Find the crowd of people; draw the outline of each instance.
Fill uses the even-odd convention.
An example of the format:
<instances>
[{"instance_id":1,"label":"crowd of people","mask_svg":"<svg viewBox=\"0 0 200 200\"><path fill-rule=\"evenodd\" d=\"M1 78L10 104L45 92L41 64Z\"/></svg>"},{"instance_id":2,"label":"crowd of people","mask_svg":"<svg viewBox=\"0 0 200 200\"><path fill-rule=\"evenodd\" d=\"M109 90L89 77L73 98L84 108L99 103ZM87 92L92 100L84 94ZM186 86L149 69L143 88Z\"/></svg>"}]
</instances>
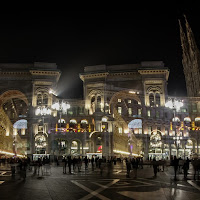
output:
<instances>
[{"instance_id":1,"label":"crowd of people","mask_svg":"<svg viewBox=\"0 0 200 200\"><path fill-rule=\"evenodd\" d=\"M104 168L107 167L108 171L108 173L110 173L112 166L112 164L116 165L116 157L110 157L107 161L105 157L96 157L92 156L92 157L90 160L87 156L83 157L79 157L81 156L76 157L66 156L68 157L63 157L62 161L63 169L63 173L66 174L67 168L67 166L69 170L69 174L72 174L72 166L73 168L73 172L78 171L76 172L81 172L82 165L84 165L85 170L88 170L88 166L90 162L91 164L91 168L93 172L96 168L98 168L100 169L101 176L102 175ZM59 165L58 163L56 164ZM58 160L56 161L58 162Z\"/></svg>"},{"instance_id":2,"label":"crowd of people","mask_svg":"<svg viewBox=\"0 0 200 200\"><path fill-rule=\"evenodd\" d=\"M101 176L106 167L108 176L112 170L113 165L116 165L117 161L117 157L111 157L109 158L93 156L90 159L86 156L83 157L79 156L73 156L75 157L70 156L64 156L60 162L58 158L53 159L57 164L57 166L62 165L63 169L63 174L71 174L76 172L78 173L82 171L82 168L84 168L84 171L88 170L89 163L91 166L92 171L99 169ZM40 157L36 160L31 160L29 157L25 158L20 158L16 157L4 159L0 159L1 164L5 165L5 163L9 163L11 168L12 176L15 177L15 174L18 173L21 179L26 180L26 170L33 171L33 175L43 175L43 170L44 166L50 166L50 159L46 156L43 157ZM174 179L177 180L177 173L183 173L186 180L187 178L190 163L191 162L188 157L184 160L175 156L170 159L170 164L174 169ZM143 157L133 157L131 158L126 158L122 160L120 158L119 163L125 161L126 165L127 173L127 177L130 177L130 172L133 172L133 178L137 178L137 173L138 169L143 169ZM153 173L155 178L157 176L157 172L161 171L161 166L164 172L164 167L166 163L162 160L163 161L156 161L155 157L153 160L149 160L148 163L149 167L153 166Z\"/></svg>"}]
</instances>

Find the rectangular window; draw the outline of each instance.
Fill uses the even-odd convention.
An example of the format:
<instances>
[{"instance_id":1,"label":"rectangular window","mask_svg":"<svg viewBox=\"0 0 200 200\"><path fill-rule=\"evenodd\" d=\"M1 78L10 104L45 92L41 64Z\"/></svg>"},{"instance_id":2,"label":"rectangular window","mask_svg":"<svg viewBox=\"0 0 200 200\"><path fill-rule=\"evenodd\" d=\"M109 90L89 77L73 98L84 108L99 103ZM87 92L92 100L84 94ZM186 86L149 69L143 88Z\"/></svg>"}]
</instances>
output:
<instances>
[{"instance_id":1,"label":"rectangular window","mask_svg":"<svg viewBox=\"0 0 200 200\"><path fill-rule=\"evenodd\" d=\"M159 111L156 111L156 118L159 118Z\"/></svg>"},{"instance_id":2,"label":"rectangular window","mask_svg":"<svg viewBox=\"0 0 200 200\"><path fill-rule=\"evenodd\" d=\"M141 102L138 101L138 104L141 105Z\"/></svg>"},{"instance_id":3,"label":"rectangular window","mask_svg":"<svg viewBox=\"0 0 200 200\"><path fill-rule=\"evenodd\" d=\"M148 129L148 134L150 135L152 131L152 126L149 126Z\"/></svg>"},{"instance_id":4,"label":"rectangular window","mask_svg":"<svg viewBox=\"0 0 200 200\"><path fill-rule=\"evenodd\" d=\"M186 108L182 108L181 111L181 112L185 112L183 113L187 112L187 109Z\"/></svg>"},{"instance_id":5,"label":"rectangular window","mask_svg":"<svg viewBox=\"0 0 200 200\"><path fill-rule=\"evenodd\" d=\"M118 112L121 116L122 112L122 107L118 107Z\"/></svg>"},{"instance_id":6,"label":"rectangular window","mask_svg":"<svg viewBox=\"0 0 200 200\"><path fill-rule=\"evenodd\" d=\"M139 132L139 134L142 134L142 129L140 127Z\"/></svg>"},{"instance_id":7,"label":"rectangular window","mask_svg":"<svg viewBox=\"0 0 200 200\"><path fill-rule=\"evenodd\" d=\"M128 112L129 116L132 116L132 108L128 108Z\"/></svg>"},{"instance_id":8,"label":"rectangular window","mask_svg":"<svg viewBox=\"0 0 200 200\"><path fill-rule=\"evenodd\" d=\"M121 102L121 99L118 99L118 102Z\"/></svg>"},{"instance_id":9,"label":"rectangular window","mask_svg":"<svg viewBox=\"0 0 200 200\"><path fill-rule=\"evenodd\" d=\"M129 98L128 103L131 103L131 100Z\"/></svg>"},{"instance_id":10,"label":"rectangular window","mask_svg":"<svg viewBox=\"0 0 200 200\"><path fill-rule=\"evenodd\" d=\"M167 120L168 117L168 113L166 112L165 111L164 115Z\"/></svg>"},{"instance_id":11,"label":"rectangular window","mask_svg":"<svg viewBox=\"0 0 200 200\"><path fill-rule=\"evenodd\" d=\"M141 109L138 109L138 116L141 116Z\"/></svg>"},{"instance_id":12,"label":"rectangular window","mask_svg":"<svg viewBox=\"0 0 200 200\"><path fill-rule=\"evenodd\" d=\"M165 128L165 135L168 135L168 128Z\"/></svg>"},{"instance_id":13,"label":"rectangular window","mask_svg":"<svg viewBox=\"0 0 200 200\"><path fill-rule=\"evenodd\" d=\"M122 128L120 127L119 126L118 130L121 135L122 133Z\"/></svg>"},{"instance_id":14,"label":"rectangular window","mask_svg":"<svg viewBox=\"0 0 200 200\"><path fill-rule=\"evenodd\" d=\"M175 131L172 131L172 136L175 136Z\"/></svg>"},{"instance_id":15,"label":"rectangular window","mask_svg":"<svg viewBox=\"0 0 200 200\"><path fill-rule=\"evenodd\" d=\"M151 114L150 110L147 110L147 116L150 117L151 115Z\"/></svg>"},{"instance_id":16,"label":"rectangular window","mask_svg":"<svg viewBox=\"0 0 200 200\"><path fill-rule=\"evenodd\" d=\"M197 104L196 103L192 103L192 112L196 113L197 111Z\"/></svg>"}]
</instances>

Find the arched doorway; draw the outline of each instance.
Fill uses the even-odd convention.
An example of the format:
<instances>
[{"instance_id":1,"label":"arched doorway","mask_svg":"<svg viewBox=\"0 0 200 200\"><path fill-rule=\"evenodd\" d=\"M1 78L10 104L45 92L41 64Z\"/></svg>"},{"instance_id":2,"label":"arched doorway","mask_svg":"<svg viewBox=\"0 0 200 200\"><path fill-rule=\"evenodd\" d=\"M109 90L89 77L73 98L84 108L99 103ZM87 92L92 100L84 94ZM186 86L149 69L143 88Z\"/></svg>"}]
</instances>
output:
<instances>
[{"instance_id":1,"label":"arched doorway","mask_svg":"<svg viewBox=\"0 0 200 200\"><path fill-rule=\"evenodd\" d=\"M36 135L35 138L35 150L36 154L46 154L47 140L47 139L44 134L40 133Z\"/></svg>"},{"instance_id":2,"label":"arched doorway","mask_svg":"<svg viewBox=\"0 0 200 200\"><path fill-rule=\"evenodd\" d=\"M68 140L67 140L64 138L57 138L52 141L51 142L51 153L54 155L60 156L63 155L69 155L69 145Z\"/></svg>"},{"instance_id":3,"label":"arched doorway","mask_svg":"<svg viewBox=\"0 0 200 200\"><path fill-rule=\"evenodd\" d=\"M69 153L73 156L81 155L82 153L82 144L80 140L73 140L71 143L71 147L70 152L72 153Z\"/></svg>"},{"instance_id":4,"label":"arched doorway","mask_svg":"<svg viewBox=\"0 0 200 200\"><path fill-rule=\"evenodd\" d=\"M192 151L195 149L193 148L195 143L194 144L194 140L190 139L188 139L185 146L185 157L189 157L188 158L192 157L192 155L196 152Z\"/></svg>"},{"instance_id":5,"label":"arched doorway","mask_svg":"<svg viewBox=\"0 0 200 200\"><path fill-rule=\"evenodd\" d=\"M5 134L6 137L0 139L2 141L0 144L0 149L7 152L11 153L12 151L15 155L18 154L27 154L27 150L29 150L31 145L27 145L27 137L25 137L26 133L27 125L27 121L23 118L26 118L28 113L28 100L25 94L20 91L16 90L7 90L7 91L1 94L0 97L0 110L1 126L3 130L3 135ZM20 127L23 121L24 119L26 122L26 127ZM6 143L6 145L3 144Z\"/></svg>"},{"instance_id":6,"label":"arched doorway","mask_svg":"<svg viewBox=\"0 0 200 200\"><path fill-rule=\"evenodd\" d=\"M149 153L149 159L153 160L151 159L156 158L156 160L160 160L163 159L163 155L164 157L162 150L162 137L161 132L157 131L158 132L152 131L150 138Z\"/></svg>"}]
</instances>

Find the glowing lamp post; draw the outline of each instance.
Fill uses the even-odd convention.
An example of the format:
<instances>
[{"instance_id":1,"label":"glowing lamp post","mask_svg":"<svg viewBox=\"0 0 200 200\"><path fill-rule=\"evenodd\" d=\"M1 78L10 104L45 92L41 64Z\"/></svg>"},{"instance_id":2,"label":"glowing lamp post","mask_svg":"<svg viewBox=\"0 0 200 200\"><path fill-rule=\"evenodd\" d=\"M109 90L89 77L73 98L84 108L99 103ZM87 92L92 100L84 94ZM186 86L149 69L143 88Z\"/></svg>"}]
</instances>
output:
<instances>
[{"instance_id":1,"label":"glowing lamp post","mask_svg":"<svg viewBox=\"0 0 200 200\"><path fill-rule=\"evenodd\" d=\"M40 116L42 116L42 121L43 131L42 129L43 135L45 130L44 125L44 116L49 115L51 115L51 109L45 106L38 106L35 111L35 115ZM36 138L38 137L35 138L35 147L37 148L41 148L46 147L46 140L44 138L46 137L42 136L39 139L39 136L37 140Z\"/></svg>"},{"instance_id":2,"label":"glowing lamp post","mask_svg":"<svg viewBox=\"0 0 200 200\"><path fill-rule=\"evenodd\" d=\"M43 106L39 107L38 107L35 112L36 115L40 115L43 116L47 115L51 115L51 109L47 107Z\"/></svg>"},{"instance_id":3,"label":"glowing lamp post","mask_svg":"<svg viewBox=\"0 0 200 200\"><path fill-rule=\"evenodd\" d=\"M67 113L67 111L70 107L70 104L67 103L62 100L59 100L59 101L55 103L52 105L52 109L57 110L59 112L60 122L60 132L61 130L61 117L62 113ZM60 143L59 153L60 155L61 145L61 140Z\"/></svg>"},{"instance_id":4,"label":"glowing lamp post","mask_svg":"<svg viewBox=\"0 0 200 200\"><path fill-rule=\"evenodd\" d=\"M174 117L172 121L176 123L178 120L178 119L175 115L176 111L180 111L180 109L183 105L183 102L179 100L177 100L173 98L171 99L170 99L166 102L165 107L167 107L173 110L173 113ZM173 139L176 144L177 149L176 153L176 157L178 153L178 149L180 142L181 139L182 141L182 137L177 136L176 127L175 128L175 137L173 137Z\"/></svg>"},{"instance_id":5,"label":"glowing lamp post","mask_svg":"<svg viewBox=\"0 0 200 200\"><path fill-rule=\"evenodd\" d=\"M71 106L67 103L66 103L62 100L63 101L59 101L55 103L52 105L52 109L57 110L59 112L60 116L60 129L61 127L61 117L62 113L67 113L67 111L70 107Z\"/></svg>"}]
</instances>

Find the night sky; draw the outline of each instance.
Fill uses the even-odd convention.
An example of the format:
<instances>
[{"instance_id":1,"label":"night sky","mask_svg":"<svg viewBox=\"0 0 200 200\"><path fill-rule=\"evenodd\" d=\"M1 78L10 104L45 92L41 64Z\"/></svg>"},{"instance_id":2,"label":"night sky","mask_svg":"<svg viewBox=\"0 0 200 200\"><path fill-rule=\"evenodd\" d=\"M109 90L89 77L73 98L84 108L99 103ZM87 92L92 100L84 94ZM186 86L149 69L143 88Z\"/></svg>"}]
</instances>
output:
<instances>
[{"instance_id":1,"label":"night sky","mask_svg":"<svg viewBox=\"0 0 200 200\"><path fill-rule=\"evenodd\" d=\"M83 72L84 66L89 65L93 65L104 64L108 65L137 63L143 61L162 60L170 70L170 77L168 83L168 91L169 95L186 96L185 83L182 66L182 53L180 41L178 19L183 20L183 13L186 14L196 39L198 46L200 46L200 25L199 27L200 13L196 3L192 3L178 4L176 0L171 4L167 5L161 4L156 7L142 7L135 6L132 11L86 11L82 12L74 11L29 11L12 14L1 15L0 21L1 25L0 36L0 63L19 63L46 62L55 62L62 73L60 81L58 85L58 94L63 97L68 98L82 98L82 82L79 78L79 73Z\"/></svg>"}]
</instances>

